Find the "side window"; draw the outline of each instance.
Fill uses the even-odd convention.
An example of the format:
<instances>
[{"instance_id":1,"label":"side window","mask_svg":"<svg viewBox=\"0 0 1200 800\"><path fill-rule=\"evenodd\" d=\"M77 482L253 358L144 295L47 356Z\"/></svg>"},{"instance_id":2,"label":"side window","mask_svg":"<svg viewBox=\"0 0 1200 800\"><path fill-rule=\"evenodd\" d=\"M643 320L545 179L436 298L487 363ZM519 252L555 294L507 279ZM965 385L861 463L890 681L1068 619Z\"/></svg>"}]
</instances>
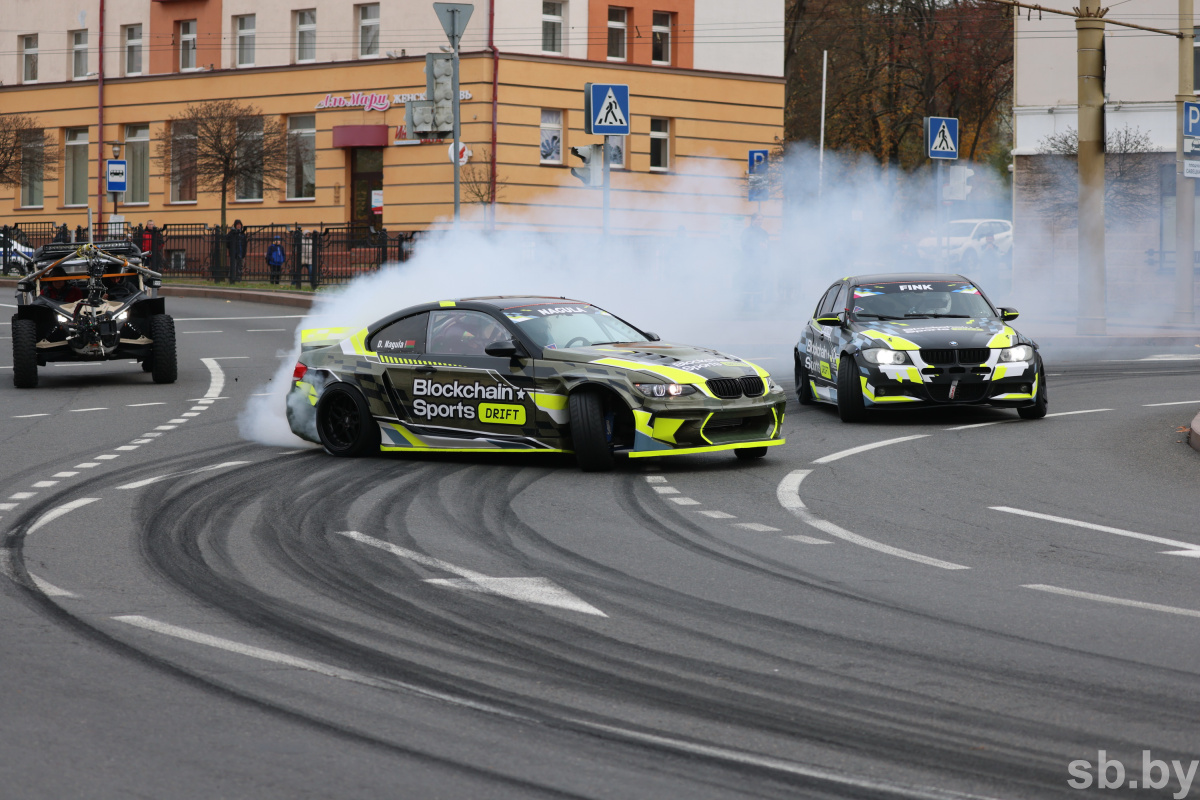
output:
<instances>
[{"instance_id":1,"label":"side window","mask_svg":"<svg viewBox=\"0 0 1200 800\"><path fill-rule=\"evenodd\" d=\"M385 327L375 334L368 343L370 351L387 355L397 355L420 354L425 352L426 332L429 314L426 312L404 318Z\"/></svg>"},{"instance_id":2,"label":"side window","mask_svg":"<svg viewBox=\"0 0 1200 800\"><path fill-rule=\"evenodd\" d=\"M429 325L428 350L429 354L480 356L485 355L484 349L487 345L499 340L511 338L511 334L490 316L482 312L465 310L441 310L432 312Z\"/></svg>"},{"instance_id":3,"label":"side window","mask_svg":"<svg viewBox=\"0 0 1200 800\"><path fill-rule=\"evenodd\" d=\"M822 311L826 306L830 298L830 294L834 291L835 287L831 287L822 297L819 301L817 306L814 310L813 317L817 317L822 316Z\"/></svg>"},{"instance_id":4,"label":"side window","mask_svg":"<svg viewBox=\"0 0 1200 800\"><path fill-rule=\"evenodd\" d=\"M843 283L839 288L831 312L838 313L847 310L848 303L847 292L847 284Z\"/></svg>"},{"instance_id":5,"label":"side window","mask_svg":"<svg viewBox=\"0 0 1200 800\"><path fill-rule=\"evenodd\" d=\"M816 316L823 316L831 313L835 313L837 297L842 287L841 282L830 287L820 304Z\"/></svg>"}]
</instances>

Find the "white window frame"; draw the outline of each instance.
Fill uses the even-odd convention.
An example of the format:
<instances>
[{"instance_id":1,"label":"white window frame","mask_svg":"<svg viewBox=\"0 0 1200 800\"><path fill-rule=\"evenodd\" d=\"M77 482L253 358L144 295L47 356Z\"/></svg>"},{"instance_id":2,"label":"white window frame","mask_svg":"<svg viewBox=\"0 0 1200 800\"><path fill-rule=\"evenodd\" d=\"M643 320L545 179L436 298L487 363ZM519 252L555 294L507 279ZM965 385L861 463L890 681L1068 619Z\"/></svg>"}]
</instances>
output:
<instances>
[{"instance_id":1,"label":"white window frame","mask_svg":"<svg viewBox=\"0 0 1200 800\"><path fill-rule=\"evenodd\" d=\"M142 75L144 71L144 56L142 32L144 27L140 24L125 26L123 33L123 67L125 76L133 76ZM136 54L137 70L130 70L130 60Z\"/></svg>"},{"instance_id":2,"label":"white window frame","mask_svg":"<svg viewBox=\"0 0 1200 800\"><path fill-rule=\"evenodd\" d=\"M675 16L669 12L654 11L652 17L651 64L668 65L672 64L671 35ZM653 59L654 48L660 35L663 37L665 48L665 59ZM661 15L666 17L667 21L666 26L658 24L657 18Z\"/></svg>"},{"instance_id":3,"label":"white window frame","mask_svg":"<svg viewBox=\"0 0 1200 800\"><path fill-rule=\"evenodd\" d=\"M39 70L39 35L35 33L20 36L22 55L22 84L34 84L38 82ZM31 39L33 47L29 46ZM31 71L33 78L29 77Z\"/></svg>"},{"instance_id":4,"label":"white window frame","mask_svg":"<svg viewBox=\"0 0 1200 800\"><path fill-rule=\"evenodd\" d=\"M316 29L317 9L300 9L296 13L295 63L311 63L316 61ZM308 40L308 47L311 53L311 57L303 58L306 36ZM305 14L311 14L311 22L303 22Z\"/></svg>"},{"instance_id":5,"label":"white window frame","mask_svg":"<svg viewBox=\"0 0 1200 800\"><path fill-rule=\"evenodd\" d=\"M315 146L316 126L316 114L302 114L288 117L288 173L286 181L285 198L290 201L295 200L304 201L315 200L316 186L316 150ZM295 176L293 172L293 137L304 137L308 140L309 154L313 176L313 192L312 196L293 195L293 189ZM301 127L295 124L302 121L309 123Z\"/></svg>"},{"instance_id":6,"label":"white window frame","mask_svg":"<svg viewBox=\"0 0 1200 800\"><path fill-rule=\"evenodd\" d=\"M255 66L256 56L256 14L234 16L233 27L235 40L234 63L240 68ZM249 55L248 61L244 56Z\"/></svg>"},{"instance_id":7,"label":"white window frame","mask_svg":"<svg viewBox=\"0 0 1200 800\"><path fill-rule=\"evenodd\" d=\"M75 30L70 32L71 40L71 70L72 80L86 80L88 76L88 30Z\"/></svg>"},{"instance_id":8,"label":"white window frame","mask_svg":"<svg viewBox=\"0 0 1200 800\"><path fill-rule=\"evenodd\" d=\"M66 129L64 133L64 175L63 198L65 207L86 207L89 203L88 179L89 173L89 131L86 127ZM78 185L82 185L82 198L76 196ZM76 173L82 168L82 176Z\"/></svg>"},{"instance_id":9,"label":"white window frame","mask_svg":"<svg viewBox=\"0 0 1200 800\"><path fill-rule=\"evenodd\" d=\"M608 61L624 62L628 60L628 26L629 8L614 6L609 6L607 12L607 24L606 57ZM620 56L613 56L610 52L613 32L620 30ZM622 18L618 21L612 20L613 11L619 11Z\"/></svg>"},{"instance_id":10,"label":"white window frame","mask_svg":"<svg viewBox=\"0 0 1200 800\"><path fill-rule=\"evenodd\" d=\"M565 113L560 109L548 109L542 108L541 113L539 140L539 153L540 163L544 165L561 165L563 162L565 142L564 135L564 125ZM557 158L548 158L543 154L541 145L547 132L558 132L558 151ZM547 121L547 114L551 115L551 119ZM556 122L553 115L557 115Z\"/></svg>"},{"instance_id":11,"label":"white window frame","mask_svg":"<svg viewBox=\"0 0 1200 800\"><path fill-rule=\"evenodd\" d=\"M360 5L356 7L357 16L358 46L357 50L359 58L378 58L380 53L380 3L375 3ZM374 52L365 52L364 48L368 40L364 34L368 33L369 29L373 29L374 39ZM374 9L374 17L368 19L366 15L369 9Z\"/></svg>"},{"instance_id":12,"label":"white window frame","mask_svg":"<svg viewBox=\"0 0 1200 800\"><path fill-rule=\"evenodd\" d=\"M198 69L197 62L197 20L180 20L179 25L179 33L180 39L179 43L178 62L180 72L194 71ZM190 59L190 67L188 64Z\"/></svg>"},{"instance_id":13,"label":"white window frame","mask_svg":"<svg viewBox=\"0 0 1200 800\"><path fill-rule=\"evenodd\" d=\"M652 118L650 120L650 149L651 161L650 172L670 172L671 162L671 153L670 142L671 122L669 118ZM663 142L665 166L653 166L653 155L656 140ZM661 131L653 130L656 122L664 123L665 130Z\"/></svg>"},{"instance_id":14,"label":"white window frame","mask_svg":"<svg viewBox=\"0 0 1200 800\"><path fill-rule=\"evenodd\" d=\"M565 12L566 2L551 1L542 2L542 54L562 55L564 51L563 33L565 26ZM548 31L556 28L557 49L546 49ZM557 14L547 13L547 6L557 6Z\"/></svg>"},{"instance_id":15,"label":"white window frame","mask_svg":"<svg viewBox=\"0 0 1200 800\"><path fill-rule=\"evenodd\" d=\"M145 123L126 125L124 155L127 162L127 177L129 186L122 201L123 206L149 205L149 199L150 138L149 125ZM145 199L130 199L136 197L133 187L139 182L145 182Z\"/></svg>"}]
</instances>

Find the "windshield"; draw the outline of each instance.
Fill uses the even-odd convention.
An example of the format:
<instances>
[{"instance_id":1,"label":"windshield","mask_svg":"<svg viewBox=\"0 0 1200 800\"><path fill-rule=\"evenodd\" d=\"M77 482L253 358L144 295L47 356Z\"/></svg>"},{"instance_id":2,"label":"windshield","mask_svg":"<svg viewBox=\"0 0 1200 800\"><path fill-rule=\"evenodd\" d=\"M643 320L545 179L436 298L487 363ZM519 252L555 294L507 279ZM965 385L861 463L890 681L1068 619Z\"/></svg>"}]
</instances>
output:
<instances>
[{"instance_id":1,"label":"windshield","mask_svg":"<svg viewBox=\"0 0 1200 800\"><path fill-rule=\"evenodd\" d=\"M951 222L946 225L944 236L965 238L970 237L976 227L977 223L973 222ZM935 236L944 235L939 232L935 231Z\"/></svg>"},{"instance_id":2,"label":"windshield","mask_svg":"<svg viewBox=\"0 0 1200 800\"><path fill-rule=\"evenodd\" d=\"M595 306L575 303L567 304L544 303L503 309L503 313L519 327L522 332L544 349L559 349L603 344L648 341L644 335L618 318Z\"/></svg>"},{"instance_id":3,"label":"windshield","mask_svg":"<svg viewBox=\"0 0 1200 800\"><path fill-rule=\"evenodd\" d=\"M879 283L854 287L851 311L856 320L952 317L976 318L999 316L976 287L969 283L934 281L923 283Z\"/></svg>"}]
</instances>

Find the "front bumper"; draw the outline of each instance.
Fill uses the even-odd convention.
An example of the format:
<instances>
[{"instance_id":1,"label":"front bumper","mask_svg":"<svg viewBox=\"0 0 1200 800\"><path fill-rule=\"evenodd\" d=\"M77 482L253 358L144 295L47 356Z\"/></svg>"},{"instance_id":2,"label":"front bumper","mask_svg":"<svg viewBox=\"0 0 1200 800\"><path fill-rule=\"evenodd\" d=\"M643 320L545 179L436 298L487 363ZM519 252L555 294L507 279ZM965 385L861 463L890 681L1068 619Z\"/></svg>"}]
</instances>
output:
<instances>
[{"instance_id":1,"label":"front bumper","mask_svg":"<svg viewBox=\"0 0 1200 800\"><path fill-rule=\"evenodd\" d=\"M782 391L772 391L762 397L737 401L707 401L702 405L683 406L674 401L649 404L640 409L633 409L635 429L633 447L622 451L632 458L721 451L748 447L777 446L785 443L782 431L786 399Z\"/></svg>"},{"instance_id":2,"label":"front bumper","mask_svg":"<svg viewBox=\"0 0 1200 800\"><path fill-rule=\"evenodd\" d=\"M1043 376L1036 361L1012 363L921 367L910 365L887 366L867 365L858 367L865 405L872 408L913 407L955 405L989 405L1013 408L1034 405Z\"/></svg>"}]
</instances>

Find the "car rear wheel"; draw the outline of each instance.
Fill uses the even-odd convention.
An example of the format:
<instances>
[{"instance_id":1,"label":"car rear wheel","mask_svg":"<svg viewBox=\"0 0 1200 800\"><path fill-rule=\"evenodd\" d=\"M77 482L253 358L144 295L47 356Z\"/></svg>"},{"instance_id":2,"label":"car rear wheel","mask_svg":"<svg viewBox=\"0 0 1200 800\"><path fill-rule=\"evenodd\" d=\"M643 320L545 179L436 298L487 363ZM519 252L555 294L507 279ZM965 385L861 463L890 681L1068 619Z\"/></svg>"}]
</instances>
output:
<instances>
[{"instance_id":1,"label":"car rear wheel","mask_svg":"<svg viewBox=\"0 0 1200 800\"><path fill-rule=\"evenodd\" d=\"M177 366L175 333L172 316L164 314L150 316L150 334L152 341L151 349L150 368L154 382L161 384L175 383L177 376ZM146 369L144 361L142 369Z\"/></svg>"},{"instance_id":2,"label":"car rear wheel","mask_svg":"<svg viewBox=\"0 0 1200 800\"><path fill-rule=\"evenodd\" d=\"M13 363L13 383L18 388L35 388L38 383L37 342L37 327L35 321L13 317L12 323Z\"/></svg>"},{"instance_id":3,"label":"car rear wheel","mask_svg":"<svg viewBox=\"0 0 1200 800\"><path fill-rule=\"evenodd\" d=\"M737 458L744 460L763 458L769 449L765 446L759 447L755 447L739 448L734 451Z\"/></svg>"},{"instance_id":4,"label":"car rear wheel","mask_svg":"<svg viewBox=\"0 0 1200 800\"><path fill-rule=\"evenodd\" d=\"M570 394L569 405L571 436L578 464L582 470L587 472L612 470L615 461L610 441L606 431L604 402L600 394L594 391L580 390Z\"/></svg>"},{"instance_id":5,"label":"car rear wheel","mask_svg":"<svg viewBox=\"0 0 1200 800\"><path fill-rule=\"evenodd\" d=\"M866 415L864 402L858 367L853 357L849 355L844 355L840 357L837 381L838 386L837 405L840 419L846 423L862 421Z\"/></svg>"},{"instance_id":6,"label":"car rear wheel","mask_svg":"<svg viewBox=\"0 0 1200 800\"><path fill-rule=\"evenodd\" d=\"M795 365L795 374L796 392L798 400L801 405L810 405L814 403L815 399L813 395L808 371L804 366L797 354Z\"/></svg>"},{"instance_id":7,"label":"car rear wheel","mask_svg":"<svg viewBox=\"0 0 1200 800\"><path fill-rule=\"evenodd\" d=\"M1044 418L1046 416L1048 407L1048 393L1045 376L1039 364L1039 385L1034 405L1023 407L1017 409L1019 416L1023 419L1031 420Z\"/></svg>"},{"instance_id":8,"label":"car rear wheel","mask_svg":"<svg viewBox=\"0 0 1200 800\"><path fill-rule=\"evenodd\" d=\"M357 457L378 451L381 440L379 427L372 416L365 399L355 388L344 384L336 384L326 389L317 405L317 426L319 437L326 451L333 456L344 457Z\"/></svg>"}]
</instances>

